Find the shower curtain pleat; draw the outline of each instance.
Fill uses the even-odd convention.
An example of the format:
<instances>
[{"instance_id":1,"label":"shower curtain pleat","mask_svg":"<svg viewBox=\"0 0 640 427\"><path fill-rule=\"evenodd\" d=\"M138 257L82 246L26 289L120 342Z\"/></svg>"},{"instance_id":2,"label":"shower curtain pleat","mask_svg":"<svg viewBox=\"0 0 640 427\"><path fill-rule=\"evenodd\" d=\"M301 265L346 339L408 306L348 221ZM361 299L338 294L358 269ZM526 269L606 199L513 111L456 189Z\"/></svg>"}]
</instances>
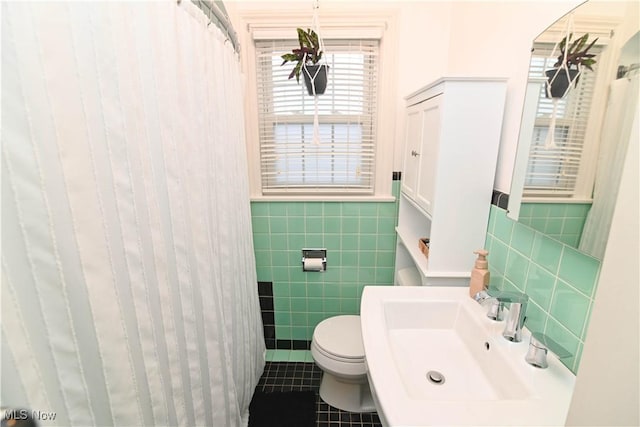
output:
<instances>
[{"instance_id":1,"label":"shower curtain pleat","mask_svg":"<svg viewBox=\"0 0 640 427\"><path fill-rule=\"evenodd\" d=\"M246 426L250 399L264 366L264 346L253 255L242 105L242 84L237 55L221 34L191 2L118 2L2 3L2 372L0 405L56 412L56 420L41 425L175 425Z\"/></svg>"},{"instance_id":2,"label":"shower curtain pleat","mask_svg":"<svg viewBox=\"0 0 640 427\"><path fill-rule=\"evenodd\" d=\"M602 125L598 161L593 193L593 203L587 216L579 245L580 250L598 259L603 259L607 243L625 160L634 119L638 113L638 94L640 90L640 77L636 75L629 78L621 78L610 83L606 112Z\"/></svg>"}]
</instances>

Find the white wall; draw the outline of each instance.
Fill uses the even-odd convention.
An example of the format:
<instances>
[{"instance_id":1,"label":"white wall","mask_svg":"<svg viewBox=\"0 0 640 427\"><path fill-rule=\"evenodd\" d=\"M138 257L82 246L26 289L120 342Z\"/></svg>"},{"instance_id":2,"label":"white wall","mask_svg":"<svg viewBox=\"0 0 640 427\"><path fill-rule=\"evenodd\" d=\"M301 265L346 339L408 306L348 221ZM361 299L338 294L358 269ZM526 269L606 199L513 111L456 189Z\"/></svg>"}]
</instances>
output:
<instances>
[{"instance_id":1,"label":"white wall","mask_svg":"<svg viewBox=\"0 0 640 427\"><path fill-rule=\"evenodd\" d=\"M551 2L529 1L497 2L456 2L454 6L452 25L448 73L455 75L495 76L508 78L508 89L496 177L494 188L509 193L522 112L530 53L533 40L548 26L564 14L580 3L580 1L559 1Z\"/></svg>"},{"instance_id":2,"label":"white wall","mask_svg":"<svg viewBox=\"0 0 640 427\"><path fill-rule=\"evenodd\" d=\"M398 97L394 102L396 106L394 163L393 170L398 171L403 170L404 116L405 101L404 97L430 82L435 80L446 74L447 66L449 59L449 44L451 21L452 2L437 2L416 1L412 2L397 2L398 12L398 21L397 90Z\"/></svg>"},{"instance_id":3,"label":"white wall","mask_svg":"<svg viewBox=\"0 0 640 427\"><path fill-rule=\"evenodd\" d=\"M613 426L640 426L639 404L640 400L639 370L640 350L639 287L640 279L637 261L640 257L639 244L639 172L638 168L639 148L639 125L640 118L636 112L635 126L632 131L613 220L600 274L599 283L579 372L566 425L577 426L604 425Z\"/></svg>"},{"instance_id":4,"label":"white wall","mask_svg":"<svg viewBox=\"0 0 640 427\"><path fill-rule=\"evenodd\" d=\"M640 274L637 262L640 258L639 193L639 139L640 111L637 109L628 149L611 228L601 269L595 301L567 423L572 426L603 425L640 426L640 372L638 362L640 358ZM639 60L638 37L637 33L640 20L640 2L631 2L627 11L628 19L617 29L619 44L616 48L622 48L626 41L633 38L630 46L634 59L621 56L621 63L628 64Z\"/></svg>"}]
</instances>

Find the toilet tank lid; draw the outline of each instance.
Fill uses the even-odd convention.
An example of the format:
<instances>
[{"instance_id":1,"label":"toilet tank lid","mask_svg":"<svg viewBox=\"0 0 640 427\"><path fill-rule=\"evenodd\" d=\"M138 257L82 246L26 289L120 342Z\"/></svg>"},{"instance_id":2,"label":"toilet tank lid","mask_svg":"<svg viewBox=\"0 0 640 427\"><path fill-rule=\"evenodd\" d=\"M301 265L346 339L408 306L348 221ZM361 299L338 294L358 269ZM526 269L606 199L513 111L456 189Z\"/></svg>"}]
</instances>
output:
<instances>
[{"instance_id":1,"label":"toilet tank lid","mask_svg":"<svg viewBox=\"0 0 640 427\"><path fill-rule=\"evenodd\" d=\"M316 326L313 339L317 345L326 351L345 358L364 358L364 350L361 329L360 316L356 315L342 315L332 317L324 320Z\"/></svg>"}]
</instances>

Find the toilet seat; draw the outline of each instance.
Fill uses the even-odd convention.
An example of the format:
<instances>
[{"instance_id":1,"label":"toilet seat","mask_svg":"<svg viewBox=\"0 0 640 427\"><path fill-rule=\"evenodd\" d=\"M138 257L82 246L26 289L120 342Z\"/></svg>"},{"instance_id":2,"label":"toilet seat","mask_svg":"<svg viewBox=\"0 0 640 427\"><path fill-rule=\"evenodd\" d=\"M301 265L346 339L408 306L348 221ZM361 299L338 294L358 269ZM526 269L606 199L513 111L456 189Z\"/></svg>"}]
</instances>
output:
<instances>
[{"instance_id":1,"label":"toilet seat","mask_svg":"<svg viewBox=\"0 0 640 427\"><path fill-rule=\"evenodd\" d=\"M345 364L360 364L364 365L365 358L346 358L331 352L327 351L321 347L317 345L316 341L312 341L311 346L312 353L317 352L323 357L335 362L339 362Z\"/></svg>"},{"instance_id":2,"label":"toilet seat","mask_svg":"<svg viewBox=\"0 0 640 427\"><path fill-rule=\"evenodd\" d=\"M321 353L330 358L347 363L363 363L365 358L361 331L360 316L354 315L341 315L326 319L319 323L315 328L312 342Z\"/></svg>"}]
</instances>

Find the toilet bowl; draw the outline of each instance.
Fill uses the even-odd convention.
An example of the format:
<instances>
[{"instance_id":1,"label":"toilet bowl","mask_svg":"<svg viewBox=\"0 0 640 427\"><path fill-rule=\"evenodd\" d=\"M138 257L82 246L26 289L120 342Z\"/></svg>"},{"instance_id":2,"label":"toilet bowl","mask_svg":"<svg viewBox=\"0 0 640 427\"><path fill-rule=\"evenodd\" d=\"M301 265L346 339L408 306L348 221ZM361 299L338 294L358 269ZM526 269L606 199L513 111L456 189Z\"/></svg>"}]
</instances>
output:
<instances>
[{"instance_id":1,"label":"toilet bowl","mask_svg":"<svg viewBox=\"0 0 640 427\"><path fill-rule=\"evenodd\" d=\"M340 315L323 320L315 328L311 345L311 352L316 365L322 369L323 373L320 388L320 397L328 404L339 409L352 412L368 412L375 411L375 406L371 394L367 378L360 322L360 316L354 315Z\"/></svg>"}]
</instances>

